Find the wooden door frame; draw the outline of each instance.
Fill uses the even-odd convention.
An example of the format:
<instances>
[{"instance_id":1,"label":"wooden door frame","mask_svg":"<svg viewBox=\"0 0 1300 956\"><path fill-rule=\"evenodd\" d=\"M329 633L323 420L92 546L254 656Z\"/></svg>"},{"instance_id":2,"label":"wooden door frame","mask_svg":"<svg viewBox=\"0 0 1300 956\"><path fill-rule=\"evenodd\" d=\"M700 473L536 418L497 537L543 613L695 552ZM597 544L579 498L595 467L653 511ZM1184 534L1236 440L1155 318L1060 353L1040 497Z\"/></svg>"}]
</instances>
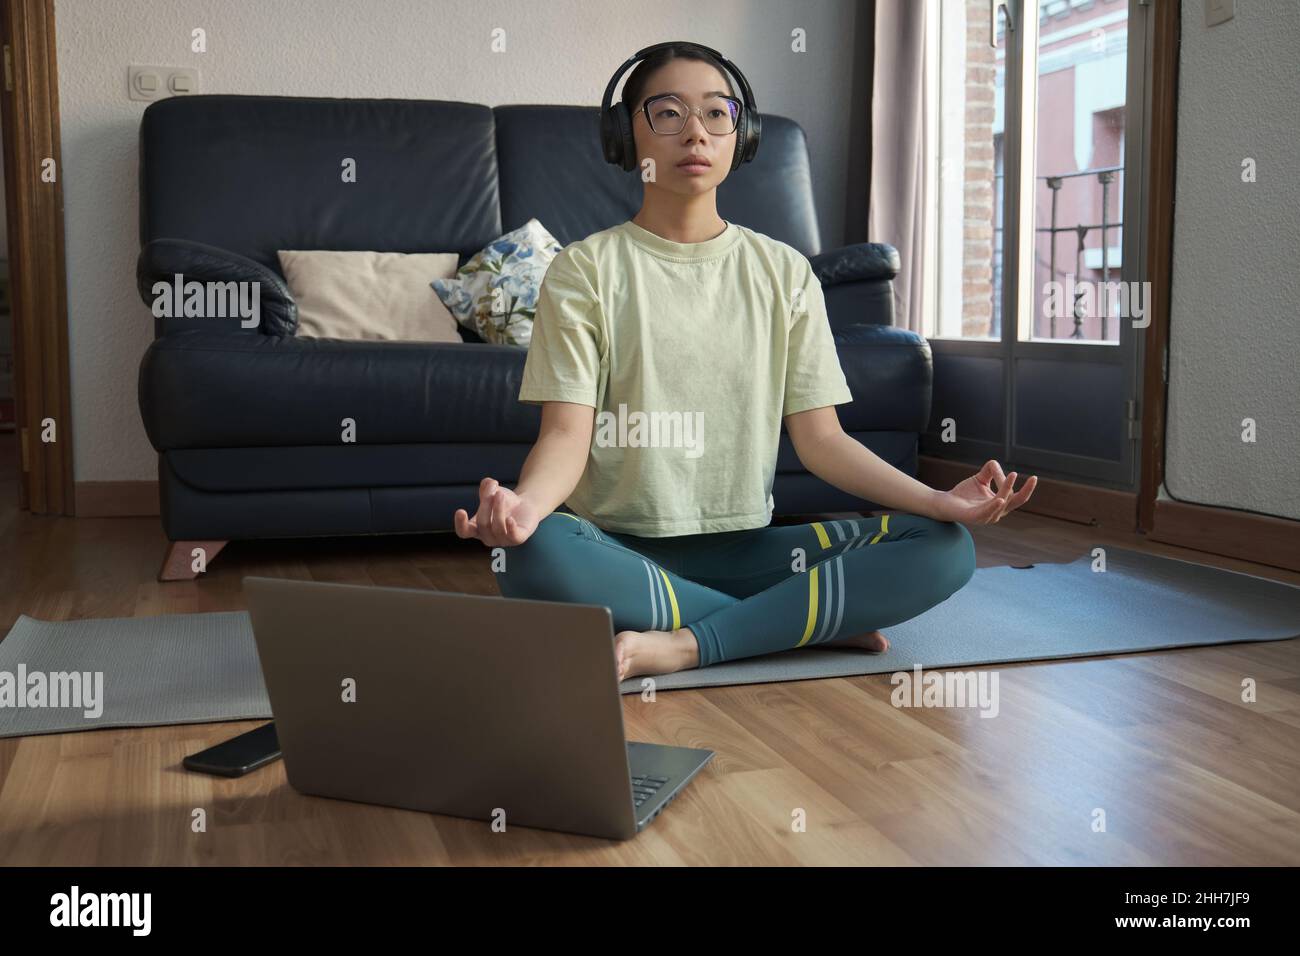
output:
<instances>
[{"instance_id":1,"label":"wooden door frame","mask_svg":"<svg viewBox=\"0 0 1300 956\"><path fill-rule=\"evenodd\" d=\"M3 44L5 81L0 120L3 124L4 177L14 342L16 432L19 444L19 506L35 514L74 515L74 501L67 300L54 0L0 0L0 40ZM53 441L43 441L47 419L53 423Z\"/></svg>"},{"instance_id":2,"label":"wooden door frame","mask_svg":"<svg viewBox=\"0 0 1300 956\"><path fill-rule=\"evenodd\" d=\"M1140 443L1140 475L1138 509L1138 531L1148 535L1155 528L1157 492L1164 476L1167 387L1165 358L1169 340L1170 302L1172 287L1174 205L1176 181L1176 146L1178 91L1178 65L1181 34L1180 3L1158 3L1151 12L1153 33L1150 106L1152 119L1149 129L1149 175L1148 179L1146 273L1151 288L1149 337L1144 351L1141 404L1141 434L1148 438Z\"/></svg>"}]
</instances>

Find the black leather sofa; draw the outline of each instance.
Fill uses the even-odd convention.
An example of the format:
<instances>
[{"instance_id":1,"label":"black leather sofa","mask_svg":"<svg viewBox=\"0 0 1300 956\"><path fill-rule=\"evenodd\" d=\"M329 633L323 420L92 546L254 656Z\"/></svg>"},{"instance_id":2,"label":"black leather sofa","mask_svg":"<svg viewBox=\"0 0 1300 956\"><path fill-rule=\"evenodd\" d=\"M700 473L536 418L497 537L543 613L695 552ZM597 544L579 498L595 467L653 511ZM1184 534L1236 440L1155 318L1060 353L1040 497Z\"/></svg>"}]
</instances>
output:
<instances>
[{"instance_id":1,"label":"black leather sofa","mask_svg":"<svg viewBox=\"0 0 1300 956\"><path fill-rule=\"evenodd\" d=\"M598 139L598 108L551 105L496 107L449 101L197 95L159 100L145 109L140 126L138 289L149 306L156 281L261 281L261 324L243 329L237 317L155 318L155 337L138 367L138 400L148 437L159 454L160 518L180 563L162 578L188 577L189 544L207 541L209 559L225 540L450 530L456 508L476 509L478 483L486 474L512 485L539 430L540 408L517 401L526 350L489 344L462 330L463 343L361 342L295 337L296 307L278 268L278 248L460 253L461 264L493 239L535 217L564 245L633 216L641 204L640 178L603 162ZM766 114L758 157L730 174L719 190L719 215L788 243L809 257L823 285L839 355L855 401L838 409L843 428L890 463L915 476L918 437L931 411L931 354L924 338L892 325L897 252L889 245L864 243L824 252L820 248L805 134L794 120ZM784 433L773 493L778 515L879 508L841 492L804 471ZM345 417L357 423L354 443L340 440ZM355 160L356 182L343 181L344 159Z\"/></svg>"}]
</instances>

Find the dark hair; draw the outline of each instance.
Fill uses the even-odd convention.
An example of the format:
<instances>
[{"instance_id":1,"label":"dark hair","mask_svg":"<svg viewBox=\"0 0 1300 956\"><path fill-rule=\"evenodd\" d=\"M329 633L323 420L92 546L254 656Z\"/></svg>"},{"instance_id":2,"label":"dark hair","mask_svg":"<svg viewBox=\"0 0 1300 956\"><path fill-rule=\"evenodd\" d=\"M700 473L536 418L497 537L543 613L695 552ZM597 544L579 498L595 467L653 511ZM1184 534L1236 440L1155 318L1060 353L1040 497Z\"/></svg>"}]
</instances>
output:
<instances>
[{"instance_id":1,"label":"dark hair","mask_svg":"<svg viewBox=\"0 0 1300 956\"><path fill-rule=\"evenodd\" d=\"M682 45L674 45L657 51L638 63L625 82L622 93L622 100L631 114L643 98L648 81L653 73L664 65L676 59L688 59L705 62L715 67L724 78L727 90L730 95L737 96L728 71L716 58L694 47Z\"/></svg>"}]
</instances>

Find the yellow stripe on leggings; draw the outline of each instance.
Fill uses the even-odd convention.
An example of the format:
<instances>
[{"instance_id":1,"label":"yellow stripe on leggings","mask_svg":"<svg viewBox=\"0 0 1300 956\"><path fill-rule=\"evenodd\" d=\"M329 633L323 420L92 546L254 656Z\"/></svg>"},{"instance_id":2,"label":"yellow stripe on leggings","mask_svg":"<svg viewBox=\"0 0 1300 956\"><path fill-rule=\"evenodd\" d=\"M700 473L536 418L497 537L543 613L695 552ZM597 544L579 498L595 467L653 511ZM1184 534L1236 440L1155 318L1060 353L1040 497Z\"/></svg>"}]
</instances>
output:
<instances>
[{"instance_id":1,"label":"yellow stripe on leggings","mask_svg":"<svg viewBox=\"0 0 1300 956\"><path fill-rule=\"evenodd\" d=\"M657 568L663 579L672 606L673 614L673 630L680 628L680 616L678 604L670 581L666 573L662 568Z\"/></svg>"},{"instance_id":2,"label":"yellow stripe on leggings","mask_svg":"<svg viewBox=\"0 0 1300 956\"><path fill-rule=\"evenodd\" d=\"M888 533L888 519L889 515L887 514L881 516L881 530L869 543L869 545L875 543Z\"/></svg>"},{"instance_id":3,"label":"yellow stripe on leggings","mask_svg":"<svg viewBox=\"0 0 1300 956\"><path fill-rule=\"evenodd\" d=\"M813 631L817 617L818 595L818 576L819 566L815 566L809 570L809 607L805 633L796 646L801 647L807 642Z\"/></svg>"},{"instance_id":4,"label":"yellow stripe on leggings","mask_svg":"<svg viewBox=\"0 0 1300 956\"><path fill-rule=\"evenodd\" d=\"M829 548L831 544L830 540L823 526L820 522L813 522L812 526L815 530L823 549Z\"/></svg>"}]
</instances>

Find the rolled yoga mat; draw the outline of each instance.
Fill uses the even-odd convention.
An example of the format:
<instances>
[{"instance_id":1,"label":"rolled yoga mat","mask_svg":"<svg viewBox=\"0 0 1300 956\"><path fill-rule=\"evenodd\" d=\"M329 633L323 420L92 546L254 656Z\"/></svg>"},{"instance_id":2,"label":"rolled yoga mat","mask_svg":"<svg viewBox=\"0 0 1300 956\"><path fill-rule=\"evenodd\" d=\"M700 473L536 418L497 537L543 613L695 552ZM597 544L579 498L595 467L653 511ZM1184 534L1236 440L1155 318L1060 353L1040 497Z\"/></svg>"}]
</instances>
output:
<instances>
[{"instance_id":1,"label":"rolled yoga mat","mask_svg":"<svg viewBox=\"0 0 1300 956\"><path fill-rule=\"evenodd\" d=\"M1300 587L1256 576L1109 546L1105 571L1094 571L1091 554L1069 563L977 569L970 582L944 602L906 622L883 628L892 646L884 655L852 649L805 648L654 677L657 690L850 676L925 668L946 669L1010 662L1083 657L1225 643L1280 640L1300 636ZM247 611L145 617L47 622L21 616L0 646L0 737L108 728L271 718ZM86 717L86 708L14 707L3 701L5 674L12 684L22 672L103 672L104 686L98 717ZM645 677L622 681L621 693L641 692Z\"/></svg>"}]
</instances>

